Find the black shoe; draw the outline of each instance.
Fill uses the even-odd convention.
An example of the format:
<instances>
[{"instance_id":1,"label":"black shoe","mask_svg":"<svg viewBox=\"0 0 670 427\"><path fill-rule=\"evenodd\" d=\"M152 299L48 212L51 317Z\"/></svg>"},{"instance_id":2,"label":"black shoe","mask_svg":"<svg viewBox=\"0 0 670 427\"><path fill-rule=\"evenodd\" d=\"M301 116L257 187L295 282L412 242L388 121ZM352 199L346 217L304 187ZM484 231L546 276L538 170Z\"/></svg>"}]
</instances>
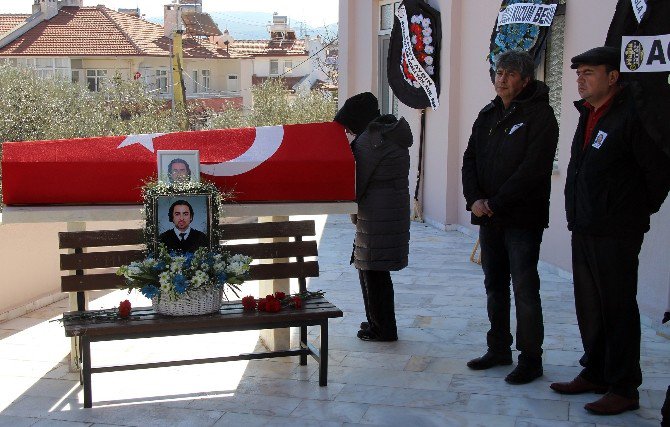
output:
<instances>
[{"instance_id":1,"label":"black shoe","mask_svg":"<svg viewBox=\"0 0 670 427\"><path fill-rule=\"evenodd\" d=\"M505 377L505 380L507 383L516 385L529 383L543 375L543 370L541 366L537 367L533 367L521 364L517 366L512 372Z\"/></svg>"},{"instance_id":2,"label":"black shoe","mask_svg":"<svg viewBox=\"0 0 670 427\"><path fill-rule=\"evenodd\" d=\"M471 369L476 370L483 370L491 368L496 366L503 365L511 365L513 362L511 353L505 354L494 353L488 350L487 353L480 357L474 359L467 362L467 366Z\"/></svg>"},{"instance_id":3,"label":"black shoe","mask_svg":"<svg viewBox=\"0 0 670 427\"><path fill-rule=\"evenodd\" d=\"M398 340L397 336L391 337L386 337L380 336L374 333L371 330L367 329L365 330L359 330L357 334L358 338L364 341L376 341L383 342L396 341Z\"/></svg>"},{"instance_id":4,"label":"black shoe","mask_svg":"<svg viewBox=\"0 0 670 427\"><path fill-rule=\"evenodd\" d=\"M370 327L369 323L365 321L360 323L360 328L361 330L365 330L370 329Z\"/></svg>"}]
</instances>

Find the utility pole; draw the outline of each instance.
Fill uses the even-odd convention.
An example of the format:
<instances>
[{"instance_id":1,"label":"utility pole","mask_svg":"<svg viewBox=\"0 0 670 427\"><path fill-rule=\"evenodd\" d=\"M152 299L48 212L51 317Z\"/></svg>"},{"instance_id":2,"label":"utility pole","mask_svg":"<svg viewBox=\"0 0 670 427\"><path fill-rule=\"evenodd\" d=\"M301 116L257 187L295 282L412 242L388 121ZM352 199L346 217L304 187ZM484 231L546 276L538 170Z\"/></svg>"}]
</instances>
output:
<instances>
[{"instance_id":1,"label":"utility pole","mask_svg":"<svg viewBox=\"0 0 670 427\"><path fill-rule=\"evenodd\" d=\"M184 31L182 29L178 29L173 33L172 54L172 69L173 91L173 109L184 116L180 120L179 126L181 130L188 130L188 121L186 115L186 105L185 86L183 76L183 54L182 35Z\"/></svg>"}]
</instances>

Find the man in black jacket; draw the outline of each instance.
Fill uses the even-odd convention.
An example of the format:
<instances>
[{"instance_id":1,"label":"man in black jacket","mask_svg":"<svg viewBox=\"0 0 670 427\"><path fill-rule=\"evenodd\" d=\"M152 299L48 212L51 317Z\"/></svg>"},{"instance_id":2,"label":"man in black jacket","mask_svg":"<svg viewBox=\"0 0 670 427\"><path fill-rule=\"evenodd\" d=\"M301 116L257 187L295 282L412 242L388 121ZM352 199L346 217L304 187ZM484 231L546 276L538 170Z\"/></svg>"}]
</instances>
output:
<instances>
[{"instance_id":1,"label":"man in black jacket","mask_svg":"<svg viewBox=\"0 0 670 427\"><path fill-rule=\"evenodd\" d=\"M651 214L659 210L670 188L670 160L654 143L643 127L628 88L620 86L619 63L619 50L611 47L598 47L572 58L572 68L577 70L578 92L583 99L574 103L581 115L573 141L565 188L565 196L568 227L572 234L572 259L576 310L584 351L580 362L584 368L576 378L569 382L551 384L552 389L563 394L606 393L602 398L584 406L591 412L602 415L611 415L639 408L638 388L642 381L640 365L640 317L636 299L638 260L644 233L649 230Z\"/></svg>"},{"instance_id":2,"label":"man in black jacket","mask_svg":"<svg viewBox=\"0 0 670 427\"><path fill-rule=\"evenodd\" d=\"M520 352L517 367L504 379L510 384L524 384L542 376L542 348L544 333L540 293L540 281L537 268L543 231L548 225L551 172L558 139L558 127L553 111L548 102L548 88L544 83L534 80L534 65L531 56L521 51L507 51L498 56L496 63L495 90L498 96L478 114L463 159L462 180L467 209L472 211L472 223L479 226L482 265L484 273L488 315L491 326L487 334L488 351L482 356L468 362L468 367L477 370L512 364L510 322L510 275L513 283L517 322L516 347Z\"/></svg>"}]
</instances>

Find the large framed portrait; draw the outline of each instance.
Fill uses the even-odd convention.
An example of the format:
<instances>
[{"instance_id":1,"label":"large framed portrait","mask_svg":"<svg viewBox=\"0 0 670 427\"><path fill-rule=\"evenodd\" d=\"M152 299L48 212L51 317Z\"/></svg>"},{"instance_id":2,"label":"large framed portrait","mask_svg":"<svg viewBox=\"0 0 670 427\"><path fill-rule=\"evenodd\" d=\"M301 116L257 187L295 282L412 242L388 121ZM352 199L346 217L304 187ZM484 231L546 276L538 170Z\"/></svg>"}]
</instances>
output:
<instances>
[{"instance_id":1,"label":"large framed portrait","mask_svg":"<svg viewBox=\"0 0 670 427\"><path fill-rule=\"evenodd\" d=\"M151 229L155 231L152 239L155 252L159 243L163 243L169 250L179 251L183 253L193 252L201 247L206 247L211 250L215 241L214 237L212 211L212 194L195 194L181 194L159 195L153 199L153 219L155 223Z\"/></svg>"},{"instance_id":2,"label":"large framed portrait","mask_svg":"<svg viewBox=\"0 0 670 427\"><path fill-rule=\"evenodd\" d=\"M170 184L174 184L180 182L200 182L200 175L199 150L157 150L157 157L158 180Z\"/></svg>"}]
</instances>

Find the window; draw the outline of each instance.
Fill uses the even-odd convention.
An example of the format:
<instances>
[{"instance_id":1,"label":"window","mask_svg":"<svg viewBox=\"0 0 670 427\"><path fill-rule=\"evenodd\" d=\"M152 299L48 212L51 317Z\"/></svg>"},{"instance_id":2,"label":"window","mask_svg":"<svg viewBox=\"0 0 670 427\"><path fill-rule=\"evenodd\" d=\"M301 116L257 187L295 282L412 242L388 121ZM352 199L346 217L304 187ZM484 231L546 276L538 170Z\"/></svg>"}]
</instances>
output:
<instances>
[{"instance_id":1,"label":"window","mask_svg":"<svg viewBox=\"0 0 670 427\"><path fill-rule=\"evenodd\" d=\"M227 87L228 91L233 92L237 92L240 90L239 81L238 75L228 75L228 82Z\"/></svg>"},{"instance_id":2,"label":"window","mask_svg":"<svg viewBox=\"0 0 670 427\"><path fill-rule=\"evenodd\" d=\"M87 86L90 91L97 92L101 91L105 81L106 80L107 70L87 70L86 72L87 82Z\"/></svg>"},{"instance_id":3,"label":"window","mask_svg":"<svg viewBox=\"0 0 670 427\"><path fill-rule=\"evenodd\" d=\"M279 61L277 60L270 60L270 69L269 74L272 75L278 75L279 73Z\"/></svg>"},{"instance_id":4,"label":"window","mask_svg":"<svg viewBox=\"0 0 670 427\"><path fill-rule=\"evenodd\" d=\"M56 77L67 80L70 79L70 58L57 58L39 57L37 58L25 58L11 59L15 65L27 68L33 69L39 77L46 78L51 78Z\"/></svg>"},{"instance_id":5,"label":"window","mask_svg":"<svg viewBox=\"0 0 670 427\"><path fill-rule=\"evenodd\" d=\"M156 69L155 72L155 84L157 89L160 94L168 93L168 78L166 69Z\"/></svg>"},{"instance_id":6,"label":"window","mask_svg":"<svg viewBox=\"0 0 670 427\"><path fill-rule=\"evenodd\" d=\"M201 70L202 80L202 86L201 91L208 92L210 91L211 85L211 71L209 70Z\"/></svg>"},{"instance_id":7,"label":"window","mask_svg":"<svg viewBox=\"0 0 670 427\"><path fill-rule=\"evenodd\" d=\"M81 83L80 82L80 76L81 70L72 70L71 73L71 82L77 84Z\"/></svg>"},{"instance_id":8,"label":"window","mask_svg":"<svg viewBox=\"0 0 670 427\"><path fill-rule=\"evenodd\" d=\"M293 66L293 62L291 61L284 61L284 73L288 73L291 71L292 71Z\"/></svg>"},{"instance_id":9,"label":"window","mask_svg":"<svg viewBox=\"0 0 670 427\"><path fill-rule=\"evenodd\" d=\"M387 64L387 59L390 46L390 35L394 20L395 13L400 3L399 1L392 1L384 0L380 2L380 17L378 35L378 95L382 114L393 114L397 115L398 105L398 100L394 95L388 83Z\"/></svg>"}]
</instances>

